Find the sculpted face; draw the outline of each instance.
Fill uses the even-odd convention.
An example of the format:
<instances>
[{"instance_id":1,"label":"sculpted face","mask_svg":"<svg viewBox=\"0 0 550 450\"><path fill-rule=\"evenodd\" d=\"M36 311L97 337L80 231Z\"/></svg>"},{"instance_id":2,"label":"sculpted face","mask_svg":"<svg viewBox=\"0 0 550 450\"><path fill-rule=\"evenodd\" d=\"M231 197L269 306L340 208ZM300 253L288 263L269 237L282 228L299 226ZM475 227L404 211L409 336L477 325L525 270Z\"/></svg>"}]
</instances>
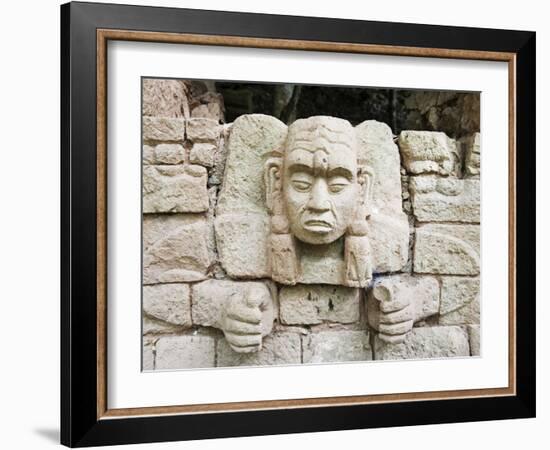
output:
<instances>
[{"instance_id":1,"label":"sculpted face","mask_svg":"<svg viewBox=\"0 0 550 450\"><path fill-rule=\"evenodd\" d=\"M354 217L354 213L358 203L360 190L357 180L357 154L352 126L345 120L321 117L297 120L289 129L283 165L283 192L291 233L301 241L312 244L328 244L343 236Z\"/></svg>"}]
</instances>

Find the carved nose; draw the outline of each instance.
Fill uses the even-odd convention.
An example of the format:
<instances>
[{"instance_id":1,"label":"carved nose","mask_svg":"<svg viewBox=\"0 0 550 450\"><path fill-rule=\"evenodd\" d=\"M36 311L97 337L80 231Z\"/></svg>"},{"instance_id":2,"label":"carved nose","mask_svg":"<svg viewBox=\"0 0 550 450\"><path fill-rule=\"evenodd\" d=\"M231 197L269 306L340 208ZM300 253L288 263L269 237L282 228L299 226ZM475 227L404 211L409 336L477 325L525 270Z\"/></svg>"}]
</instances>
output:
<instances>
[{"instance_id":1,"label":"carved nose","mask_svg":"<svg viewBox=\"0 0 550 450\"><path fill-rule=\"evenodd\" d=\"M328 191L328 187L325 181L321 179L322 180L316 180L313 185L310 198L307 207L311 210L320 212L324 212L330 210L330 204Z\"/></svg>"}]
</instances>

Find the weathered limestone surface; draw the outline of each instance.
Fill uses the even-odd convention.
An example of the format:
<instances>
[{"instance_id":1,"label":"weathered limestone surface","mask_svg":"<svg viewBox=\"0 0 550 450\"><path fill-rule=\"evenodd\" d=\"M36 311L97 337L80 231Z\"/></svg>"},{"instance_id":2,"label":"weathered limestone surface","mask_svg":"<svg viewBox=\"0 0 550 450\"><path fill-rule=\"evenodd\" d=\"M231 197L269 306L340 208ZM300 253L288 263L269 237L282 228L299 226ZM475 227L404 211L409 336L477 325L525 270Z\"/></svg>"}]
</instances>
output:
<instances>
[{"instance_id":1,"label":"weathered limestone surface","mask_svg":"<svg viewBox=\"0 0 550 450\"><path fill-rule=\"evenodd\" d=\"M443 132L415 131L408 130L400 133L398 141L405 169L411 174L419 174L434 173L442 175L457 174L457 166L459 159L456 141L446 136Z\"/></svg>"},{"instance_id":2,"label":"weathered limestone surface","mask_svg":"<svg viewBox=\"0 0 550 450\"><path fill-rule=\"evenodd\" d=\"M262 115L246 115L237 119L232 126L227 149L226 171L217 207L215 228L221 264L229 276L237 278L259 278L269 276L267 253L267 241L269 233L269 217L265 203L264 166L270 152L282 145L286 136L286 126L273 117Z\"/></svg>"},{"instance_id":3,"label":"weathered limestone surface","mask_svg":"<svg viewBox=\"0 0 550 450\"><path fill-rule=\"evenodd\" d=\"M187 99L187 90L184 83L178 80L144 79L142 85L142 100L143 116L174 117L184 117L189 115L189 109Z\"/></svg>"},{"instance_id":4,"label":"weathered limestone surface","mask_svg":"<svg viewBox=\"0 0 550 450\"><path fill-rule=\"evenodd\" d=\"M222 214L218 213L215 220L215 229L217 246L222 267L231 278L262 278L269 277L268 261L266 249L269 231L269 217L265 214L244 213L240 214Z\"/></svg>"},{"instance_id":5,"label":"weathered limestone surface","mask_svg":"<svg viewBox=\"0 0 550 450\"><path fill-rule=\"evenodd\" d=\"M367 223L369 240L373 256L373 273L381 273L396 272L402 270L407 262L409 250L409 226L407 216L403 214L401 215L388 216L380 213L371 216Z\"/></svg>"},{"instance_id":6,"label":"weathered limestone surface","mask_svg":"<svg viewBox=\"0 0 550 450\"><path fill-rule=\"evenodd\" d=\"M173 212L191 212L195 213L207 211L209 205L207 189L207 173L204 167L196 165L186 166L144 166L143 171L143 213Z\"/></svg>"},{"instance_id":7,"label":"weathered limestone surface","mask_svg":"<svg viewBox=\"0 0 550 450\"><path fill-rule=\"evenodd\" d=\"M286 138L287 127L274 117L257 114L240 116L232 125L227 146L226 172L218 204L217 215L231 214L252 213L268 215L265 199L264 167L269 154L283 145Z\"/></svg>"},{"instance_id":8,"label":"weathered limestone surface","mask_svg":"<svg viewBox=\"0 0 550 450\"><path fill-rule=\"evenodd\" d=\"M223 181L224 176L227 153L227 144L232 124L224 124L219 143L215 152L214 157L213 166L209 173L209 179L208 181L209 185L221 185Z\"/></svg>"},{"instance_id":9,"label":"weathered limestone surface","mask_svg":"<svg viewBox=\"0 0 550 450\"><path fill-rule=\"evenodd\" d=\"M337 331L324 331L310 334L302 338L303 342L303 363L319 363L341 361L366 361L372 359L372 350L369 341L368 333L364 331L339 330Z\"/></svg>"},{"instance_id":10,"label":"weathered limestone surface","mask_svg":"<svg viewBox=\"0 0 550 450\"><path fill-rule=\"evenodd\" d=\"M279 295L281 322L288 325L305 324L318 324L326 321L330 322L351 323L358 321L360 312L359 298L359 289L340 286L316 285L298 285L296 286L286 286L281 289Z\"/></svg>"},{"instance_id":11,"label":"weathered limestone surface","mask_svg":"<svg viewBox=\"0 0 550 450\"><path fill-rule=\"evenodd\" d=\"M429 224L416 228L416 241L414 249L414 272L419 273L447 274L452 275L477 275L480 269L479 252L480 241L479 226L475 225L463 225Z\"/></svg>"},{"instance_id":12,"label":"weathered limestone surface","mask_svg":"<svg viewBox=\"0 0 550 450\"><path fill-rule=\"evenodd\" d=\"M480 184L479 179L459 179L452 177L443 178L429 175L425 176L410 177L410 189L414 215L421 222L447 222L480 223Z\"/></svg>"},{"instance_id":13,"label":"weathered limestone surface","mask_svg":"<svg viewBox=\"0 0 550 450\"><path fill-rule=\"evenodd\" d=\"M142 156L143 158L143 164L148 165L171 165L182 164L185 159L185 149L183 145L178 143L160 143L156 145L152 145L144 144Z\"/></svg>"},{"instance_id":14,"label":"weathered limestone surface","mask_svg":"<svg viewBox=\"0 0 550 450\"><path fill-rule=\"evenodd\" d=\"M467 332L460 327L456 326L448 326L440 327L426 327L414 328L403 343L397 344L389 344L382 341L378 338L375 339L375 350L374 354L376 360L407 359L440 358L470 356L470 351Z\"/></svg>"},{"instance_id":15,"label":"weathered limestone surface","mask_svg":"<svg viewBox=\"0 0 550 450\"><path fill-rule=\"evenodd\" d=\"M206 92L195 99L190 106L191 112L191 117L196 118L207 118L217 121L215 122L224 121L224 101L222 95L214 92Z\"/></svg>"},{"instance_id":16,"label":"weathered limestone surface","mask_svg":"<svg viewBox=\"0 0 550 450\"><path fill-rule=\"evenodd\" d=\"M479 133L456 141L439 132L403 131L396 146L391 129L383 123L368 120L354 127L345 120L322 116L302 123L295 132L274 117L256 114L241 116L232 124L223 125L223 100L213 85L196 90L193 83L144 83L143 126L143 284L143 370L168 370L185 368L316 363L378 359L433 358L479 355L479 259L479 221ZM306 152L297 159L305 167L290 196L289 153L296 150ZM349 169L353 190L338 191L328 168ZM279 159L279 171L267 174L268 163ZM375 288L384 285L389 297L372 295ZM303 207L309 209L311 227L300 216ZM295 277L285 278L284 270L296 268ZM275 258L284 269L281 273L273 270ZM337 211L331 231L325 232L331 225L330 211ZM315 198L320 185L327 191ZM364 279L350 275L354 268ZM412 275L395 273L413 270Z\"/></svg>"},{"instance_id":17,"label":"weathered limestone surface","mask_svg":"<svg viewBox=\"0 0 550 450\"><path fill-rule=\"evenodd\" d=\"M213 336L199 335L186 335L182 336L170 336L158 338L156 345L155 370L161 370L214 367L215 365L215 354L216 340Z\"/></svg>"},{"instance_id":18,"label":"weathered limestone surface","mask_svg":"<svg viewBox=\"0 0 550 450\"><path fill-rule=\"evenodd\" d=\"M233 351L227 342L222 339L218 340L217 347L217 367L240 366L259 366L270 365L301 364L301 346L300 335L296 333L284 332L270 334L264 340L262 348L259 352L246 354Z\"/></svg>"},{"instance_id":19,"label":"weathered limestone surface","mask_svg":"<svg viewBox=\"0 0 550 450\"><path fill-rule=\"evenodd\" d=\"M156 319L164 321L174 325L189 327L191 326L191 313L190 292L189 285L185 284L158 284L160 285L143 286L143 302L142 304L144 313Z\"/></svg>"},{"instance_id":20,"label":"weathered limestone surface","mask_svg":"<svg viewBox=\"0 0 550 450\"><path fill-rule=\"evenodd\" d=\"M215 154L217 150L217 146L213 144L209 143L195 143L191 149L190 154L190 162L194 164L198 164L207 167L213 167L214 163Z\"/></svg>"},{"instance_id":21,"label":"weathered limestone surface","mask_svg":"<svg viewBox=\"0 0 550 450\"><path fill-rule=\"evenodd\" d=\"M479 292L480 286L478 278L450 277L442 277L440 317L439 322L442 325L473 324L479 324L480 320L480 299Z\"/></svg>"},{"instance_id":22,"label":"weathered limestone surface","mask_svg":"<svg viewBox=\"0 0 550 450\"><path fill-rule=\"evenodd\" d=\"M182 142L185 138L185 119L181 118L157 117L143 117L142 122L143 139L146 141L155 141Z\"/></svg>"},{"instance_id":23,"label":"weathered limestone surface","mask_svg":"<svg viewBox=\"0 0 550 450\"><path fill-rule=\"evenodd\" d=\"M211 263L209 256L207 245L208 232L206 219L202 217L175 215L145 215L143 221L143 283L147 284L198 281L207 278L207 273Z\"/></svg>"},{"instance_id":24,"label":"weathered limestone surface","mask_svg":"<svg viewBox=\"0 0 550 450\"><path fill-rule=\"evenodd\" d=\"M469 336L470 348L471 356L480 356L480 325L470 325L467 327Z\"/></svg>"},{"instance_id":25,"label":"weathered limestone surface","mask_svg":"<svg viewBox=\"0 0 550 450\"><path fill-rule=\"evenodd\" d=\"M465 169L466 175L471 176L479 176L480 172L480 133L474 133L474 134L465 138L460 141L464 149L465 161Z\"/></svg>"},{"instance_id":26,"label":"weathered limestone surface","mask_svg":"<svg viewBox=\"0 0 550 450\"><path fill-rule=\"evenodd\" d=\"M195 143L200 142L208 142L217 145L223 128L216 120L205 118L192 118L187 120L186 133L187 138Z\"/></svg>"},{"instance_id":27,"label":"weathered limestone surface","mask_svg":"<svg viewBox=\"0 0 550 450\"><path fill-rule=\"evenodd\" d=\"M142 318L142 331L143 335L155 335L166 334L179 333L185 329L184 327L177 325L171 324L167 322L157 319L151 317L143 313Z\"/></svg>"},{"instance_id":28,"label":"weathered limestone surface","mask_svg":"<svg viewBox=\"0 0 550 450\"><path fill-rule=\"evenodd\" d=\"M393 140L393 135L391 130L386 124L372 120L368 120L359 124L355 128L358 145L358 160L360 164L365 164L373 170L374 180L369 207L371 216L367 222L369 239L372 252L373 273L378 273L399 271L405 266L408 256L409 231L407 217L402 210L400 163L399 149Z\"/></svg>"},{"instance_id":29,"label":"weathered limestone surface","mask_svg":"<svg viewBox=\"0 0 550 450\"><path fill-rule=\"evenodd\" d=\"M142 349L142 370L145 371L154 370L154 362L153 345L151 341L147 339L144 339Z\"/></svg>"}]
</instances>

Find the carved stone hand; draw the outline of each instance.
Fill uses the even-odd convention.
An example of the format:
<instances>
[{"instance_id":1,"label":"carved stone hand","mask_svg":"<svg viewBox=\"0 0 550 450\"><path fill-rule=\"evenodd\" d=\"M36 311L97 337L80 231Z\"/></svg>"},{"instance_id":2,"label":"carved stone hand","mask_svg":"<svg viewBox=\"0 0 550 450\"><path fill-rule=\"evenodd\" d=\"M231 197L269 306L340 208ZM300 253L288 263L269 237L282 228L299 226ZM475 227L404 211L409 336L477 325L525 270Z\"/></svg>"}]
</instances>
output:
<instances>
[{"instance_id":1,"label":"carved stone hand","mask_svg":"<svg viewBox=\"0 0 550 450\"><path fill-rule=\"evenodd\" d=\"M273 325L274 310L271 296L266 295L266 290L250 287L243 296L236 294L227 298L221 323L221 327L228 343L235 352L244 353L251 353L261 350L263 337L270 333Z\"/></svg>"},{"instance_id":2,"label":"carved stone hand","mask_svg":"<svg viewBox=\"0 0 550 450\"><path fill-rule=\"evenodd\" d=\"M369 325L379 332L378 338L385 342L394 344L403 342L415 323L437 313L438 301L434 302L433 293L437 291L437 286L431 286L432 282L436 284L436 280L425 280L420 283L407 276L396 276L377 280L367 296L367 318Z\"/></svg>"},{"instance_id":3,"label":"carved stone hand","mask_svg":"<svg viewBox=\"0 0 550 450\"><path fill-rule=\"evenodd\" d=\"M389 343L399 343L405 340L407 333L411 331L415 320L415 311L409 296L395 296L390 288L383 285L373 286L372 291L367 300L368 321L371 326L379 331L379 338L383 341Z\"/></svg>"}]
</instances>

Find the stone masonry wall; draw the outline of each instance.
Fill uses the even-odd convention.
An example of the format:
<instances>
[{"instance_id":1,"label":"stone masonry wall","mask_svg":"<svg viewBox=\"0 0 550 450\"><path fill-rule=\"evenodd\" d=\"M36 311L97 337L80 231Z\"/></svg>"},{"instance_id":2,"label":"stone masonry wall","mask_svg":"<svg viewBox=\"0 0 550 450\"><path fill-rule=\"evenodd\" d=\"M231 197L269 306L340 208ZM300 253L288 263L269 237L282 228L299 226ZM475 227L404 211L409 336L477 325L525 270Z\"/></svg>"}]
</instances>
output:
<instances>
[{"instance_id":1,"label":"stone masonry wall","mask_svg":"<svg viewBox=\"0 0 550 450\"><path fill-rule=\"evenodd\" d=\"M220 262L214 227L217 201L224 174L226 144L231 132L231 124L224 124L224 109L221 95L202 89L198 84L182 80L143 80L143 370L156 370L251 365L290 364L466 356L480 355L479 243L480 237L480 138L478 132L455 141L439 131L402 131L395 139L400 151L403 210L409 218L410 237L408 262L401 272L375 274L375 281L383 279L422 301L426 319L417 323L403 343L389 344L380 339L367 322L369 290L325 285L280 286L268 279L244 280L229 277ZM221 299L229 293L237 295L255 282L267 286L276 300L274 329L264 340L261 352L246 354L233 352L216 325L219 319Z\"/></svg>"}]
</instances>

